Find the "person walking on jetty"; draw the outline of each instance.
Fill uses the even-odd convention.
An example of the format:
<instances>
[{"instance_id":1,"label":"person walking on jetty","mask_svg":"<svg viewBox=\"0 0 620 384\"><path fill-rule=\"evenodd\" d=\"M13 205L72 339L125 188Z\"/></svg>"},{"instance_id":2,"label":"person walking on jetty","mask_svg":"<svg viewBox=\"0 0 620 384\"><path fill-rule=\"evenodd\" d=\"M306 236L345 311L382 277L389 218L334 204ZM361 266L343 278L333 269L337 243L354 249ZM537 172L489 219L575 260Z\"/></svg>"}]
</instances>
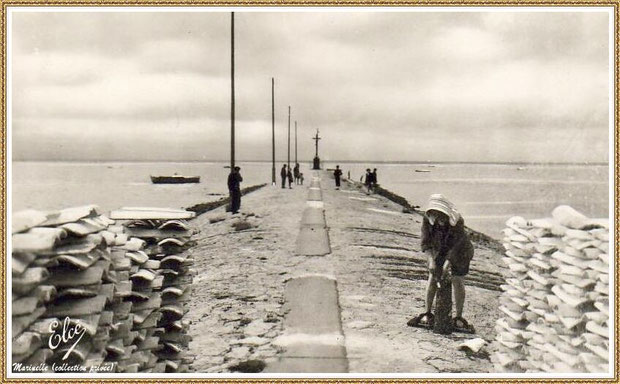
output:
<instances>
[{"instance_id":1,"label":"person walking on jetty","mask_svg":"<svg viewBox=\"0 0 620 384\"><path fill-rule=\"evenodd\" d=\"M228 181L227 181L231 203L230 208L231 213L234 214L238 213L241 203L241 198L240 183L244 180L240 174L240 167L235 166L232 170L228 177Z\"/></svg>"},{"instance_id":2,"label":"person walking on jetty","mask_svg":"<svg viewBox=\"0 0 620 384\"><path fill-rule=\"evenodd\" d=\"M300 173L300 178L299 176L300 184L301 185L303 185L304 179L303 173Z\"/></svg>"},{"instance_id":3,"label":"person walking on jetty","mask_svg":"<svg viewBox=\"0 0 620 384\"><path fill-rule=\"evenodd\" d=\"M280 173L281 175L282 185L283 190L285 187L287 176L286 164L284 164L282 168Z\"/></svg>"},{"instance_id":4,"label":"person walking on jetty","mask_svg":"<svg viewBox=\"0 0 620 384\"><path fill-rule=\"evenodd\" d=\"M299 180L300 170L299 172L300 167L298 163L296 163L294 168L293 171L294 178L296 186L299 182Z\"/></svg>"},{"instance_id":5,"label":"person walking on jetty","mask_svg":"<svg viewBox=\"0 0 620 384\"><path fill-rule=\"evenodd\" d=\"M293 175L289 166L288 169L287 176L289 185L289 189L292 189L292 184L294 180Z\"/></svg>"},{"instance_id":6,"label":"person walking on jetty","mask_svg":"<svg viewBox=\"0 0 620 384\"><path fill-rule=\"evenodd\" d=\"M340 189L341 184L341 180L340 179L342 175L342 171L340 169L338 164L334 172L334 175L336 187L336 189Z\"/></svg>"},{"instance_id":7,"label":"person walking on jetty","mask_svg":"<svg viewBox=\"0 0 620 384\"><path fill-rule=\"evenodd\" d=\"M428 205L423 218L421 238L421 251L427 252L428 258L429 277L426 292L426 298L425 313L419 315L409 321L407 325L428 328L433 328L434 317L432 307L438 287L438 282L451 275L451 279L454 296L456 315L452 321L454 330L473 333L473 327L462 317L465 298L464 276L469 272L469 266L474 253L474 248L465 230L464 220L452 203L441 194L432 194L429 199Z\"/></svg>"}]
</instances>

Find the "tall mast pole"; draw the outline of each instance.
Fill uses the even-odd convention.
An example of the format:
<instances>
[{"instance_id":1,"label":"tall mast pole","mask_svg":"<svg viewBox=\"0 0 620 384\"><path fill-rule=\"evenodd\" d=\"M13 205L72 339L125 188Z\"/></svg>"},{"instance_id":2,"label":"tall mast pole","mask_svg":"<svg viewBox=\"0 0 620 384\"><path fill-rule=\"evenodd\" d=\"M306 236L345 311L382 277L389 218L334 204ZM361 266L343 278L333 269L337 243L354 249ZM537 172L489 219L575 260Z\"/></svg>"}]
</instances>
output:
<instances>
[{"instance_id":1,"label":"tall mast pole","mask_svg":"<svg viewBox=\"0 0 620 384\"><path fill-rule=\"evenodd\" d=\"M297 153L297 121L295 121L295 164L299 163L298 162Z\"/></svg>"},{"instance_id":2,"label":"tall mast pole","mask_svg":"<svg viewBox=\"0 0 620 384\"><path fill-rule=\"evenodd\" d=\"M234 74L234 12L231 12L231 157L230 161L231 173L235 166L235 97Z\"/></svg>"},{"instance_id":3,"label":"tall mast pole","mask_svg":"<svg viewBox=\"0 0 620 384\"><path fill-rule=\"evenodd\" d=\"M275 155L275 106L274 99L275 101L274 92L274 79L272 76L272 184L274 184L275 186L276 180L276 176Z\"/></svg>"},{"instance_id":4,"label":"tall mast pole","mask_svg":"<svg viewBox=\"0 0 620 384\"><path fill-rule=\"evenodd\" d=\"M288 146L287 163L287 167L290 168L290 111L291 107L289 105L288 110Z\"/></svg>"}]
</instances>

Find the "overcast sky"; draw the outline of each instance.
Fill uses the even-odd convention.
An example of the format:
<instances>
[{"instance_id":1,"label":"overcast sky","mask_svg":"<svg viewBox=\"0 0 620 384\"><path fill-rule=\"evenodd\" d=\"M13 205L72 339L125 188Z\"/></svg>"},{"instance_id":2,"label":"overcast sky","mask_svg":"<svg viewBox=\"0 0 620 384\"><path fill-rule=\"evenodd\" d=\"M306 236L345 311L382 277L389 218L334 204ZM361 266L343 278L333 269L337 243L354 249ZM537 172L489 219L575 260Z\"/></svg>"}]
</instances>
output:
<instances>
[{"instance_id":1,"label":"overcast sky","mask_svg":"<svg viewBox=\"0 0 620 384\"><path fill-rule=\"evenodd\" d=\"M315 12L257 13L239 12L235 14L237 160L271 160L271 76L276 78L276 157L286 158L287 108L292 105L292 126L298 120L299 159L308 160L314 155L313 134L320 128L320 154L323 159L393 161L498 161L607 162L609 157L609 63L608 14L604 12L495 12L351 13ZM227 160L230 146L230 13L203 12L113 13L14 12L12 20L12 142L14 159L186 160Z\"/></svg>"}]
</instances>

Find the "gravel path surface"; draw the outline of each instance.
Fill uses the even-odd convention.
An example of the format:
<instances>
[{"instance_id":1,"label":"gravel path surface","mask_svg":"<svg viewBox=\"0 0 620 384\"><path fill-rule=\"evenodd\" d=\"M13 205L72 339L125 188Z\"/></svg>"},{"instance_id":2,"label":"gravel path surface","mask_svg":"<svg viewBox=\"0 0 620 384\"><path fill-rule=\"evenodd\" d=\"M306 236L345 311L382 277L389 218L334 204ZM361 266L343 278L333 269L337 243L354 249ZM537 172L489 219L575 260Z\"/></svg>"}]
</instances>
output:
<instances>
[{"instance_id":1,"label":"gravel path surface","mask_svg":"<svg viewBox=\"0 0 620 384\"><path fill-rule=\"evenodd\" d=\"M196 355L194 369L198 372L260 371L263 363L269 364L282 349L273 341L283 333L283 288L288 279L310 273L336 277L350 373L373 373L488 372L493 368L486 352L491 353L494 344L488 344L482 352L475 355L459 350L458 344L476 336L491 342L495 338L494 322L500 315L498 308L499 286L501 282L501 253L477 243L468 284L464 316L477 328L477 335L454 334L445 336L406 326L407 320L423 311L426 279L425 256L420 251L421 215L402 213L402 207L380 196L368 195L345 183L342 190L335 190L333 181L326 172L321 172L322 195L332 252L325 256L299 256L294 254L303 211L307 207L308 185L284 189L277 186L268 186L243 197L241 214L231 215L220 208L200 216L192 222L198 233L193 237L197 244L188 251L196 259L193 297L188 315L191 337L190 352Z\"/></svg>"}]
</instances>

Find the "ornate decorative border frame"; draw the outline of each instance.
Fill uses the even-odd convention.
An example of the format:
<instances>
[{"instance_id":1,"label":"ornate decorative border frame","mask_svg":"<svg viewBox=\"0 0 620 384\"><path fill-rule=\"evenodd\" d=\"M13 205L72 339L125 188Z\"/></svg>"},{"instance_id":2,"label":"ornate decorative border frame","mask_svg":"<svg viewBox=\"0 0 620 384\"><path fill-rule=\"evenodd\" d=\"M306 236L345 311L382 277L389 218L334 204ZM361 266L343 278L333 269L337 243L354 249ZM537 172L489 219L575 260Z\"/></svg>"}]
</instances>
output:
<instances>
[{"instance_id":1,"label":"ornate decorative border frame","mask_svg":"<svg viewBox=\"0 0 620 384\"><path fill-rule=\"evenodd\" d=\"M620 194L618 189L620 182L620 0L449 0L244 0L92 0L0 0L0 34L1 38L0 63L0 144L0 197L1 201L0 250L0 301L2 305L0 312L0 344L3 350L0 354L1 382L5 383L141 383L203 383L207 382L228 383L272 382L289 383L330 383L334 384L353 383L435 383L439 382L452 383L499 383L503 382L532 383L620 383L620 357L620 286L619 281L620 261ZM428 379L400 378L353 378L349 379L309 378L298 379L288 378L149 378L99 378L93 379L77 378L7 378L7 354L5 346L7 342L8 333L7 298L5 294L7 286L7 217L9 208L7 204L7 117L7 16L9 7L43 7L41 6L84 7L142 7L146 6L163 7L196 7L200 6L221 7L384 7L550 7L612 7L614 11L614 85L614 147L613 165L614 179L614 219L615 225L614 240L616 245L614 262L615 290L615 316L614 337L616 341L614 355L614 377L609 379L585 379L569 378L563 379L503 378L482 379L478 378L438 378Z\"/></svg>"}]
</instances>

